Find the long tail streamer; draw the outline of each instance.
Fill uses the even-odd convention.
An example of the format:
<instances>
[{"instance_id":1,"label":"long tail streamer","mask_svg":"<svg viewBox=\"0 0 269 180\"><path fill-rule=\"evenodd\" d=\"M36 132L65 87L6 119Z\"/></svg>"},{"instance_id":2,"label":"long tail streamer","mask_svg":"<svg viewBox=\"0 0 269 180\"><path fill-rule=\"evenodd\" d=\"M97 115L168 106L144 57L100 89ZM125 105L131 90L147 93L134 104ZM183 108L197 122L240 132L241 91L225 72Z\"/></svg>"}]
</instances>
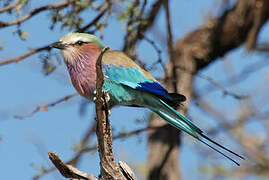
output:
<instances>
[{"instance_id":1,"label":"long tail streamer","mask_svg":"<svg viewBox=\"0 0 269 180\"><path fill-rule=\"evenodd\" d=\"M200 141L201 142L217 152L231 161L237 165L240 166L240 164L229 156L227 155L223 152L208 143L209 142L230 153L244 160L245 158L220 144L210 138L204 134L202 130L196 126L193 122L181 114L165 103L161 100L158 101L162 104L161 108L155 109L152 110L155 112L169 123L177 128L182 130L189 134Z\"/></svg>"}]
</instances>

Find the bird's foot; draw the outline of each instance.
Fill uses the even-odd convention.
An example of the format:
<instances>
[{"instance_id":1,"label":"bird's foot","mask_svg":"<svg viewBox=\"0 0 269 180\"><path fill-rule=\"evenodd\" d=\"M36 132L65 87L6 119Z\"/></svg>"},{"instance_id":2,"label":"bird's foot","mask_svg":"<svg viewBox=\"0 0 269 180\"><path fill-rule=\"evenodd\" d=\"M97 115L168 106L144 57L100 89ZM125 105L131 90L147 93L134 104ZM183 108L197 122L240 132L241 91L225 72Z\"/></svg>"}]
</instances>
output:
<instances>
[{"instance_id":1,"label":"bird's foot","mask_svg":"<svg viewBox=\"0 0 269 180\"><path fill-rule=\"evenodd\" d=\"M106 103L107 102L111 101L110 100L110 98L109 93L105 92L103 92Z\"/></svg>"},{"instance_id":2,"label":"bird's foot","mask_svg":"<svg viewBox=\"0 0 269 180\"><path fill-rule=\"evenodd\" d=\"M108 106L108 101L109 103L110 99L109 93L105 92L103 92L103 96L105 103L104 101L105 105L104 103L104 109L107 110L108 115L112 114L111 113L111 111Z\"/></svg>"},{"instance_id":3,"label":"bird's foot","mask_svg":"<svg viewBox=\"0 0 269 180\"><path fill-rule=\"evenodd\" d=\"M109 109L107 111L109 117L111 114L111 110Z\"/></svg>"},{"instance_id":4,"label":"bird's foot","mask_svg":"<svg viewBox=\"0 0 269 180\"><path fill-rule=\"evenodd\" d=\"M111 113L111 111L108 106L109 105L107 105L110 99L110 97L108 93L107 92L103 92L104 103L102 107L102 110L107 110L108 115L112 114ZM97 92L95 89L93 92L93 101L96 102L97 98Z\"/></svg>"},{"instance_id":5,"label":"bird's foot","mask_svg":"<svg viewBox=\"0 0 269 180\"><path fill-rule=\"evenodd\" d=\"M97 96L96 98L97 94L97 91L95 89L93 92L93 101L96 102Z\"/></svg>"},{"instance_id":6,"label":"bird's foot","mask_svg":"<svg viewBox=\"0 0 269 180\"><path fill-rule=\"evenodd\" d=\"M95 95L96 97L97 92L95 89L93 92L94 97Z\"/></svg>"}]
</instances>

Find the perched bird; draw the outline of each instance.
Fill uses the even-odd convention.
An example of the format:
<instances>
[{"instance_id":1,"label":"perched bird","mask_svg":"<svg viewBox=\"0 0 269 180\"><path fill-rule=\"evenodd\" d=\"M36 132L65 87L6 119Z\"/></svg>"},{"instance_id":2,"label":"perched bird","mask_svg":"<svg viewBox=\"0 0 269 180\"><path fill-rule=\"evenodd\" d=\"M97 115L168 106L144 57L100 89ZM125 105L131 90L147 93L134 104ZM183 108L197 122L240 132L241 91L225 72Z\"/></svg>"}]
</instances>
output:
<instances>
[{"instance_id":1,"label":"perched bird","mask_svg":"<svg viewBox=\"0 0 269 180\"><path fill-rule=\"evenodd\" d=\"M206 140L244 160L243 157L214 141L205 135L201 129L196 126L193 122L175 110L181 103L186 100L185 96L177 93L169 93L151 74L140 67L131 59L127 55L120 51L116 50L109 50L103 54L102 63L102 68L104 75L104 83L102 89L109 97L108 106L111 107L118 105L141 107L146 107L157 114L173 126L187 133L200 141L224 156L238 165L240 164L219 150L207 143ZM51 47L60 49L64 60L70 75L71 79L73 85L80 95L90 100L93 100L96 87L96 62L104 46L96 36L84 33L69 33L63 37L57 42L52 44Z\"/></svg>"}]
</instances>

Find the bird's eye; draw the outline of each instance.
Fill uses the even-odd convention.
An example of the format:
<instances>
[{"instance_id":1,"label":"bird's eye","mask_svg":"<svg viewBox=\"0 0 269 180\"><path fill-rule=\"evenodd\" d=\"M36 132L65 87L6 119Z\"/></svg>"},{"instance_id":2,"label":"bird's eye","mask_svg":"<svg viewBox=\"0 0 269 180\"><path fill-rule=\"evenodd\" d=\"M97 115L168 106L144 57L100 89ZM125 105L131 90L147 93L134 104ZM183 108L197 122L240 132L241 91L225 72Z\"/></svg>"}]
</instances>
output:
<instances>
[{"instance_id":1,"label":"bird's eye","mask_svg":"<svg viewBox=\"0 0 269 180\"><path fill-rule=\"evenodd\" d=\"M83 43L83 41L79 41L75 43L78 45L82 45Z\"/></svg>"}]
</instances>

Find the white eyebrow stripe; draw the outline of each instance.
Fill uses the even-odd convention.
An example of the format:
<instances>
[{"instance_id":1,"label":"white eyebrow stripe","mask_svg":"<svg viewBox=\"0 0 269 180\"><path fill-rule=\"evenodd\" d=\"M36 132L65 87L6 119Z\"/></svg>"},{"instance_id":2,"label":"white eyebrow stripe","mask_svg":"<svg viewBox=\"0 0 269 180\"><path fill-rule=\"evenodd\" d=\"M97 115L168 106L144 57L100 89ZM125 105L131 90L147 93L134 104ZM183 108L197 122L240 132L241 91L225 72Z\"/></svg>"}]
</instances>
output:
<instances>
[{"instance_id":1,"label":"white eyebrow stripe","mask_svg":"<svg viewBox=\"0 0 269 180\"><path fill-rule=\"evenodd\" d=\"M70 44L74 44L79 41L86 42L91 42L91 39L88 38L83 36L71 36L73 37L63 38L59 40L62 42L62 43L70 45Z\"/></svg>"}]
</instances>

